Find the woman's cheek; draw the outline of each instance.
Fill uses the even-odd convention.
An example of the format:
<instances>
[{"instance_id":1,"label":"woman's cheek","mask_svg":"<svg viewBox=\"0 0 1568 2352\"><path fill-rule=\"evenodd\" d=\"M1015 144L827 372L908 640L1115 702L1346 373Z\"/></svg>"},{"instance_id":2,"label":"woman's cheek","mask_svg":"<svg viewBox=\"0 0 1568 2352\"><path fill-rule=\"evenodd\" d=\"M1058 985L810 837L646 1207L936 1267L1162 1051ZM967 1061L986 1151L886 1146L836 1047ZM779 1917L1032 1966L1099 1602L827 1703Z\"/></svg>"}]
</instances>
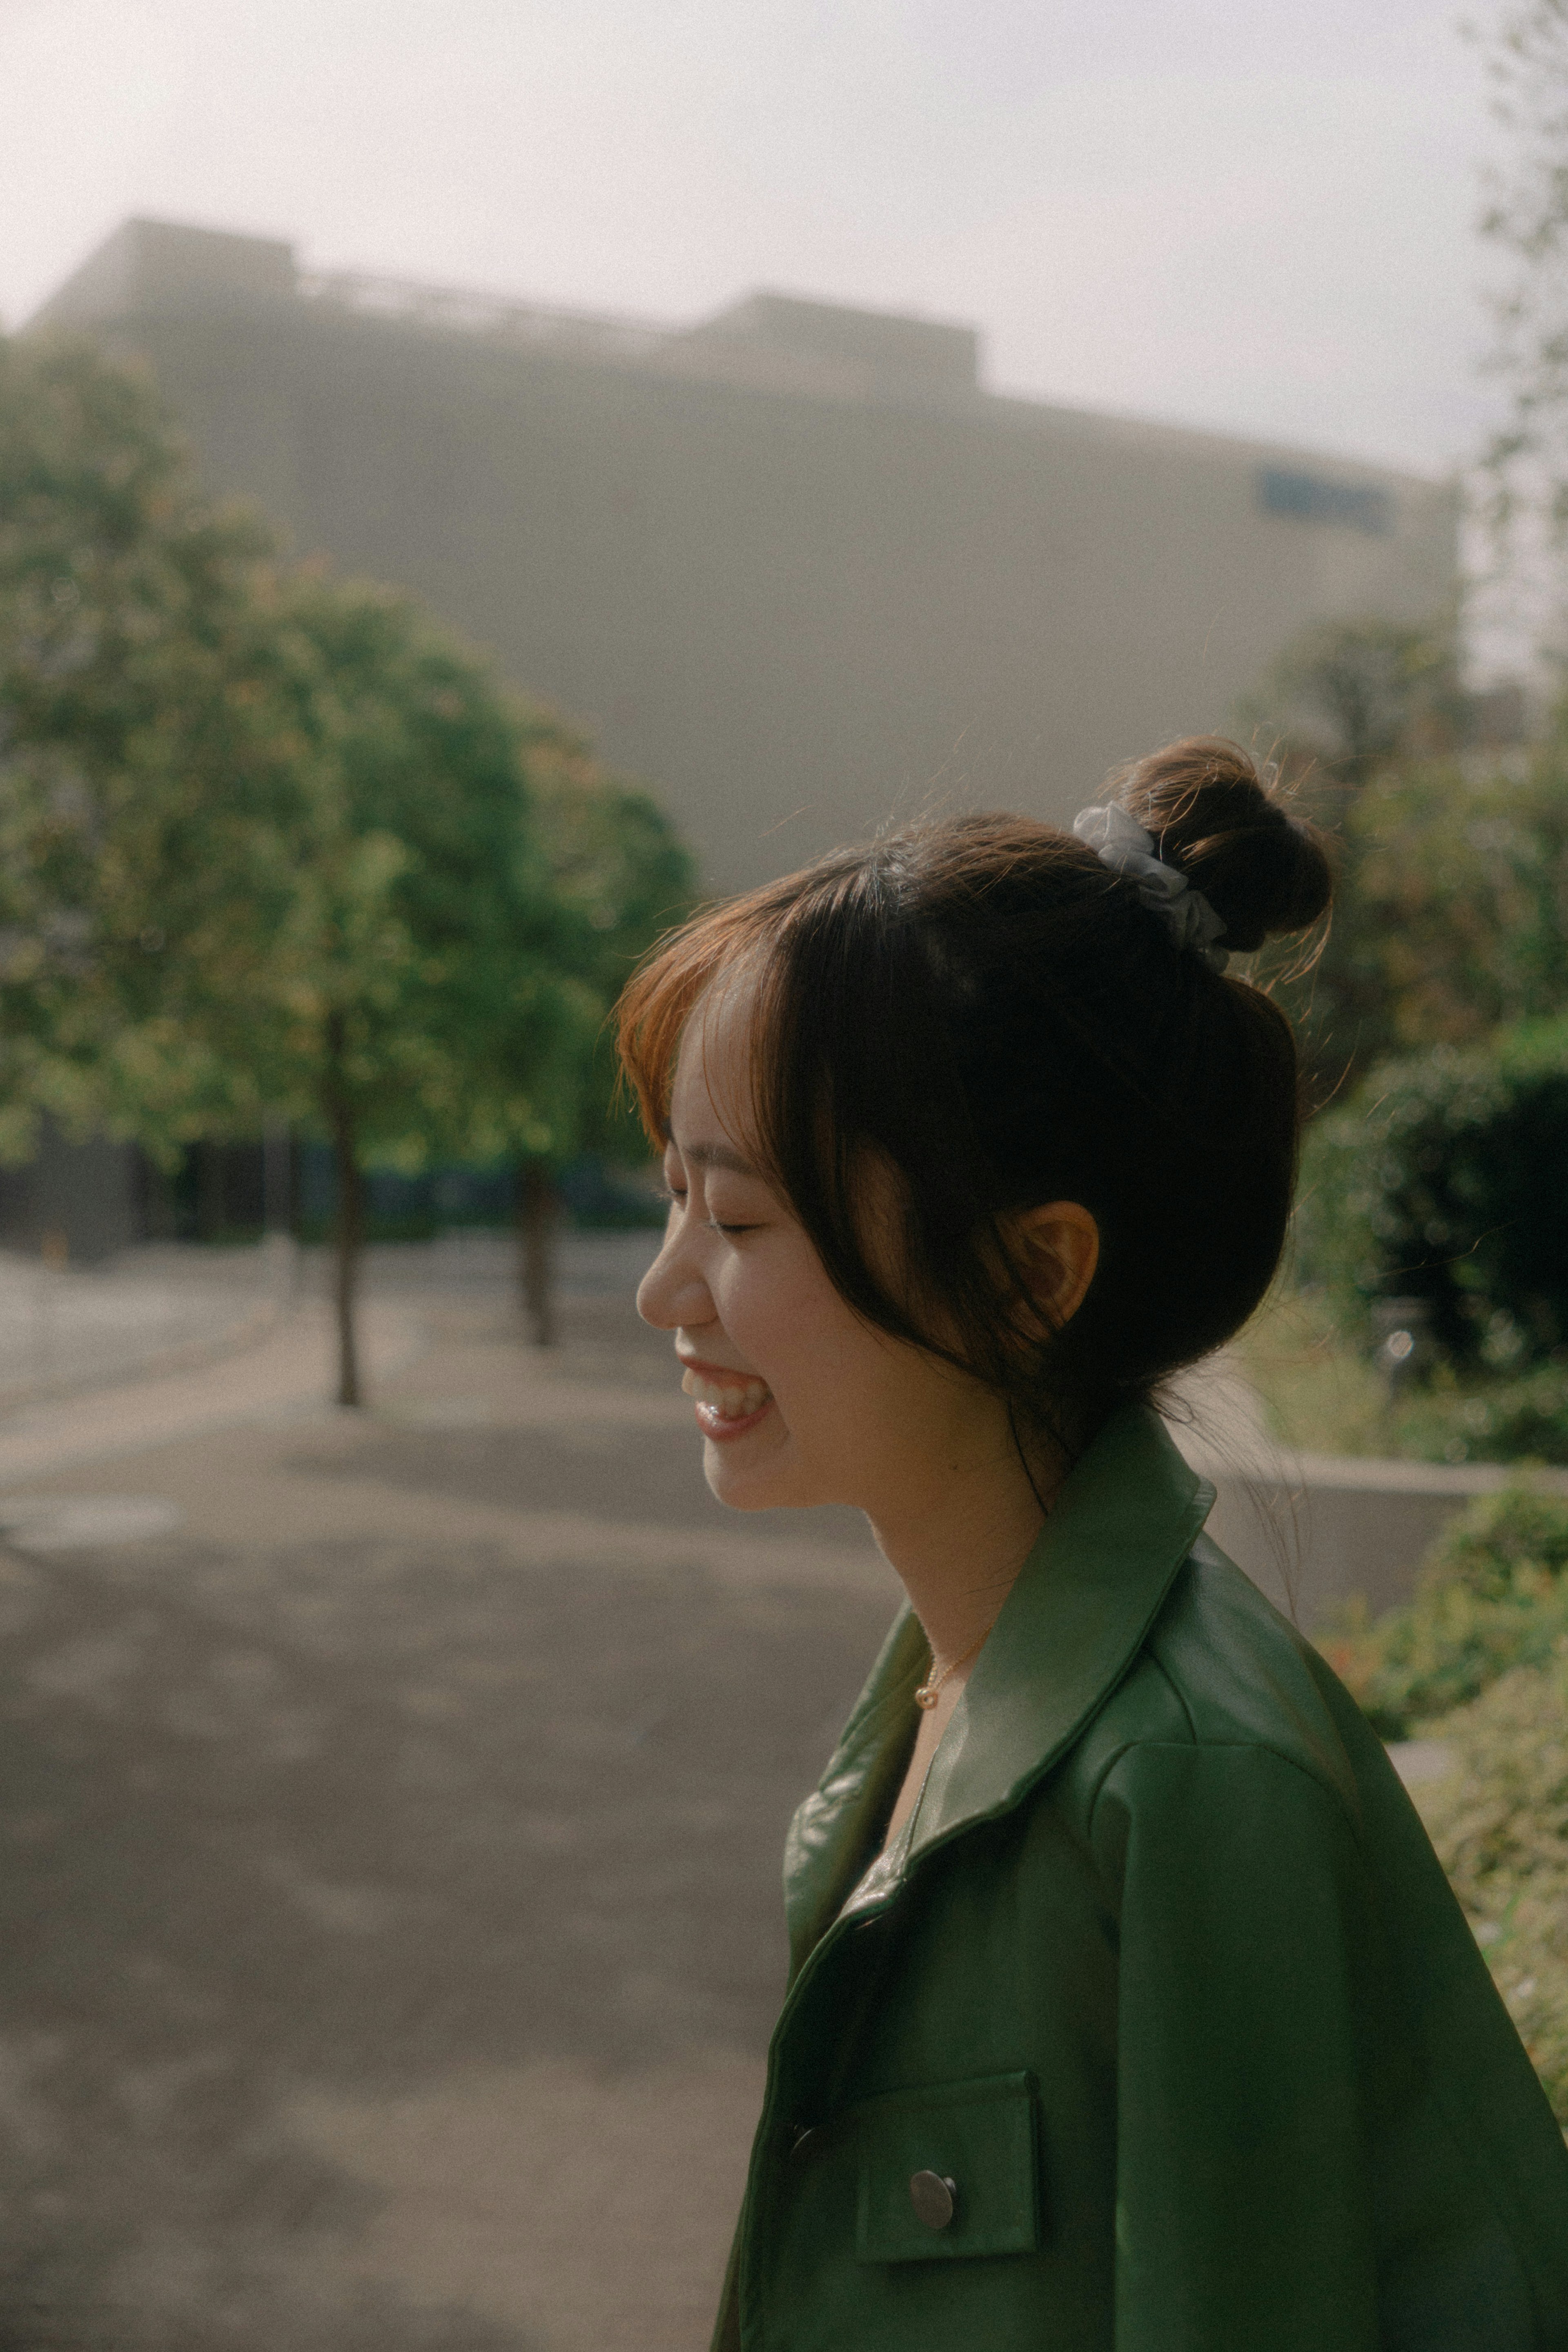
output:
<instances>
[{"instance_id":1,"label":"woman's cheek","mask_svg":"<svg viewBox=\"0 0 1568 2352\"><path fill-rule=\"evenodd\" d=\"M775 1295L775 1287L754 1255L747 1259L737 1253L725 1272L719 1286L721 1315L727 1332L747 1362L768 1378L768 1359L777 1356L789 1330L788 1310Z\"/></svg>"},{"instance_id":2,"label":"woman's cheek","mask_svg":"<svg viewBox=\"0 0 1568 2352\"><path fill-rule=\"evenodd\" d=\"M786 1251L771 1247L760 1235L752 1246L737 1251L724 1279L721 1312L726 1329L744 1357L773 1386L789 1381L791 1371L811 1349L812 1302Z\"/></svg>"}]
</instances>

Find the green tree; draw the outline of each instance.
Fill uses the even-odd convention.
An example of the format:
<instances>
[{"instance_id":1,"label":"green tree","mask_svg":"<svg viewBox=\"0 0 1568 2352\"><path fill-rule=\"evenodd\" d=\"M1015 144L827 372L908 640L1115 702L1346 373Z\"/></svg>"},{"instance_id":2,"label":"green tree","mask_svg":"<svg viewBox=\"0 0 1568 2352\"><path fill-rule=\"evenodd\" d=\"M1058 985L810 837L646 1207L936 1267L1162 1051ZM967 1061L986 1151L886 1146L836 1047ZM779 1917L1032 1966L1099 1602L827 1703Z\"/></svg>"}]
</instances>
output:
<instances>
[{"instance_id":1,"label":"green tree","mask_svg":"<svg viewBox=\"0 0 1568 2352\"><path fill-rule=\"evenodd\" d=\"M1494 526L1518 559L1520 525L1542 524L1549 545L1560 551L1568 527L1568 0L1519 0L1503 9L1486 43L1495 115L1508 135L1508 160L1493 173L1481 232L1507 257L1511 277L1496 300L1498 340L1493 362L1510 394L1511 415L1488 454Z\"/></svg>"},{"instance_id":2,"label":"green tree","mask_svg":"<svg viewBox=\"0 0 1568 2352\"><path fill-rule=\"evenodd\" d=\"M1561 725L1509 771L1455 761L1414 762L1386 769L1354 803L1346 818L1348 943L1341 957L1376 1006L1379 1044L1401 1052L1427 1045L1478 1044L1499 1025L1559 1014L1568 1003L1568 730Z\"/></svg>"},{"instance_id":3,"label":"green tree","mask_svg":"<svg viewBox=\"0 0 1568 2352\"><path fill-rule=\"evenodd\" d=\"M311 797L313 747L291 722L272 547L256 520L200 498L187 456L145 375L79 344L0 341L0 1145L25 1158L45 1110L79 1129L100 1118L166 1151L206 1125L258 1118L262 1102L251 1060L214 1050L217 1009L245 1000L264 979L295 887L288 842Z\"/></svg>"},{"instance_id":4,"label":"green tree","mask_svg":"<svg viewBox=\"0 0 1568 2352\"><path fill-rule=\"evenodd\" d=\"M612 1164L641 1165L648 1154L641 1127L623 1104L606 1024L633 964L662 932L689 913L696 897L695 861L670 820L647 793L598 769L580 740L553 743L533 767L535 823L551 883L553 961L569 997L571 1014L552 1032L549 1084L522 1091L530 1117L514 1127L520 1244L520 1288L525 1314L537 1345L549 1345L555 1335L551 1245L559 1211L557 1181L563 1164L589 1152ZM524 1005L504 1048L525 1082L537 1066L538 1034Z\"/></svg>"},{"instance_id":5,"label":"green tree","mask_svg":"<svg viewBox=\"0 0 1568 2352\"><path fill-rule=\"evenodd\" d=\"M165 1160L194 1137L255 1132L267 1114L306 1123L332 1139L340 1180L335 1268L342 1402L361 1399L354 1309L366 1165L550 1150L586 1118L585 1038L601 1013L601 970L627 904L602 852L557 888L533 814L532 774L549 772L558 802L583 754L567 730L503 691L482 661L393 593L281 570L259 522L206 504L148 380L80 346L0 346L0 1145L25 1155L42 1109L136 1137ZM574 788L584 808L597 789L584 774Z\"/></svg>"},{"instance_id":6,"label":"green tree","mask_svg":"<svg viewBox=\"0 0 1568 2352\"><path fill-rule=\"evenodd\" d=\"M340 1402L361 1401L353 1308L364 1226L364 1171L377 1161L414 1168L440 1160L493 1160L520 1134L549 1125L581 1021L579 992L559 954L564 926L532 815L531 770L559 756L569 739L549 719L524 709L496 682L486 663L395 592L305 574L287 583L281 603L298 732L309 747L310 803L305 824L291 843L295 885L259 1004L226 1008L250 1027L269 1103L330 1137L338 1172L335 1288L340 1347Z\"/></svg>"},{"instance_id":7,"label":"green tree","mask_svg":"<svg viewBox=\"0 0 1568 2352\"><path fill-rule=\"evenodd\" d=\"M1321 1105L1341 1091L1352 1074L1408 1041L1400 1022L1415 979L1411 964L1432 929L1417 927L1402 943L1389 925L1425 892L1445 895L1430 859L1417 879L1422 824L1437 802L1453 808L1453 831L1464 839L1472 762L1463 748L1471 730L1471 707L1459 681L1453 635L1445 625L1424 629L1370 620L1318 626L1286 649L1257 691L1236 712L1237 730L1278 767L1301 812L1327 828L1337 871L1333 915L1325 936L1263 969L1300 1027L1311 1099Z\"/></svg>"},{"instance_id":8,"label":"green tree","mask_svg":"<svg viewBox=\"0 0 1568 2352\"><path fill-rule=\"evenodd\" d=\"M1370 618L1323 624L1306 632L1281 654L1257 693L1248 698L1239 713L1239 728L1306 785L1314 813L1328 822L1385 766L1401 759L1450 752L1465 739L1468 706L1459 682L1454 633L1444 626L1416 627Z\"/></svg>"}]
</instances>

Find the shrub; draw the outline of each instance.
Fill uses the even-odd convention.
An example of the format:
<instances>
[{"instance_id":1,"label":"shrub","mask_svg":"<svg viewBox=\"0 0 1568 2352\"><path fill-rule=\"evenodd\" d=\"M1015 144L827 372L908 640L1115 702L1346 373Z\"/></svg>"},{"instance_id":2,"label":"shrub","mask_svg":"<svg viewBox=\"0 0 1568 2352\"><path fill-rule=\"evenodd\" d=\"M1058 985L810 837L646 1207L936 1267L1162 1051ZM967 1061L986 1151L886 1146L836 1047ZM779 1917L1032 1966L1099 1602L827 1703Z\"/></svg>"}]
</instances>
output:
<instances>
[{"instance_id":1,"label":"shrub","mask_svg":"<svg viewBox=\"0 0 1568 2352\"><path fill-rule=\"evenodd\" d=\"M1404 1456L1457 1464L1469 1461L1568 1465L1568 1364L1550 1363L1515 1379L1500 1378L1464 1386L1441 1381L1408 1391L1389 1415L1395 1450Z\"/></svg>"},{"instance_id":2,"label":"shrub","mask_svg":"<svg viewBox=\"0 0 1568 2352\"><path fill-rule=\"evenodd\" d=\"M1568 711L1561 709L1543 740L1489 767L1476 757L1413 760L1406 750L1381 766L1346 812L1348 869L1342 905L1383 1019L1371 1024L1399 1052L1437 1045L1479 1043L1501 1024L1557 1014L1568 996Z\"/></svg>"},{"instance_id":3,"label":"shrub","mask_svg":"<svg viewBox=\"0 0 1568 2352\"><path fill-rule=\"evenodd\" d=\"M1447 1527L1427 1558L1413 1599L1370 1623L1363 1608L1347 1610L1327 1630L1318 1644L1384 1738L1407 1738L1416 1723L1471 1701L1513 1667L1543 1664L1568 1629L1568 1500L1515 1486L1477 1500Z\"/></svg>"},{"instance_id":4,"label":"shrub","mask_svg":"<svg viewBox=\"0 0 1568 2352\"><path fill-rule=\"evenodd\" d=\"M1322 1102L1379 1059L1435 1045L1479 1044L1502 1024L1555 1017L1568 998L1568 703L1559 708L1542 738L1529 746L1458 748L1479 709L1465 710L1453 679L1451 638L1354 626L1320 634L1295 648L1273 680L1266 703L1238 716L1260 722L1292 772L1306 768L1305 791L1314 814L1337 827L1343 850L1333 921L1322 955L1306 971L1289 961L1274 984L1300 1026L1311 1095Z\"/></svg>"},{"instance_id":5,"label":"shrub","mask_svg":"<svg viewBox=\"0 0 1568 2352\"><path fill-rule=\"evenodd\" d=\"M1443 1046L1375 1068L1345 1109L1316 1121L1308 1139L1297 1241L1301 1271L1363 1317L1377 1297L1412 1297L1427 1302L1436 1348L1454 1365L1511 1373L1568 1355L1568 1219L1563 1209L1563 1169L1568 1162L1568 1020L1521 1024L1472 1050Z\"/></svg>"},{"instance_id":6,"label":"shrub","mask_svg":"<svg viewBox=\"0 0 1568 2352\"><path fill-rule=\"evenodd\" d=\"M1476 1499L1444 1528L1428 1554L1423 1572L1436 1582L1457 1581L1481 1600L1501 1600L1513 1589L1521 1574L1539 1570L1556 1580L1568 1569L1568 1501L1527 1486L1515 1486Z\"/></svg>"},{"instance_id":7,"label":"shrub","mask_svg":"<svg viewBox=\"0 0 1568 2352\"><path fill-rule=\"evenodd\" d=\"M1440 1861L1463 1906L1560 2122L1568 2127L1568 1640L1563 1640L1542 1664L1514 1668L1477 1699L1429 1726L1452 1754L1451 1769L1415 1792Z\"/></svg>"}]
</instances>

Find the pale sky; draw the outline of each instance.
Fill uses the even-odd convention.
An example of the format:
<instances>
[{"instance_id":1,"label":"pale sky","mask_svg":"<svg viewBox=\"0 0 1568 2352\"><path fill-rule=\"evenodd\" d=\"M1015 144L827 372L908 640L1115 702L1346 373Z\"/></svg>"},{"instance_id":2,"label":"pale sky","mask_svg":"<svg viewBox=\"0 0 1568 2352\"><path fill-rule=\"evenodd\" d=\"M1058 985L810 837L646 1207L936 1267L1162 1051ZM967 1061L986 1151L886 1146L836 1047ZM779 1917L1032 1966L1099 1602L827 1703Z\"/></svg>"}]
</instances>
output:
<instances>
[{"instance_id":1,"label":"pale sky","mask_svg":"<svg viewBox=\"0 0 1568 2352\"><path fill-rule=\"evenodd\" d=\"M983 330L988 379L996 389L1276 438L1437 472L1473 453L1499 397L1477 372L1488 338L1479 291L1497 267L1474 236L1480 163L1491 142L1479 54L1459 34L1460 0L0 0L0 321L14 327L123 216L133 213L290 236L310 267L358 267L577 307L689 320L759 286L964 320Z\"/></svg>"}]
</instances>

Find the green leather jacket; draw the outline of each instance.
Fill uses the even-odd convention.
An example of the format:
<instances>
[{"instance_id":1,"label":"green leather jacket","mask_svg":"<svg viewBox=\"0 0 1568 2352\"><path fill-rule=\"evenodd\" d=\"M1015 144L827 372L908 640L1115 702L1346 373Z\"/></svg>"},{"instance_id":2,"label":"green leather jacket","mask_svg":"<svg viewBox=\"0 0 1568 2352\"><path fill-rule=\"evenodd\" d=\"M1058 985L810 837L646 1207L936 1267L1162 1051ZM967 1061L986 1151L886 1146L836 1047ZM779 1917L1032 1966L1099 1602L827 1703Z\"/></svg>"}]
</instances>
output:
<instances>
[{"instance_id":1,"label":"green leather jacket","mask_svg":"<svg viewBox=\"0 0 1568 2352\"><path fill-rule=\"evenodd\" d=\"M1378 1741L1323 1662L1200 1531L1213 1500L1150 1412L1119 1412L1073 1470L960 1698L913 1818L886 1858L867 1862L908 1757L927 1647L907 1612L897 1620L821 1782L795 1817L785 1867L792 1964L715 2346L726 2352L1564 2352L1568 2346L1568 2156L1551 2111L1416 1815Z\"/></svg>"}]
</instances>

